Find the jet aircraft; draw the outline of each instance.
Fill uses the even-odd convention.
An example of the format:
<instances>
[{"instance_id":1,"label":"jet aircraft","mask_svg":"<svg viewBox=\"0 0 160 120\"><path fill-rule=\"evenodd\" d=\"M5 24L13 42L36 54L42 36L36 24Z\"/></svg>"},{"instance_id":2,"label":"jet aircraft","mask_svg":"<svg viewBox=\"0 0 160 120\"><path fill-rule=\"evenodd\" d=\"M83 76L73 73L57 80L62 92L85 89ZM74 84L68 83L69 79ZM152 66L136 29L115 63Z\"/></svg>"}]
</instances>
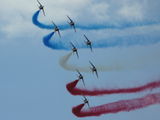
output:
<instances>
[{"instance_id":1,"label":"jet aircraft","mask_svg":"<svg viewBox=\"0 0 160 120\"><path fill-rule=\"evenodd\" d=\"M78 50L77 49L71 41L70 44L71 44L73 53L76 53L78 59L79 57Z\"/></svg>"},{"instance_id":2,"label":"jet aircraft","mask_svg":"<svg viewBox=\"0 0 160 120\"><path fill-rule=\"evenodd\" d=\"M88 39L86 35L84 35L85 39L86 39L85 44L90 47L91 51L92 51L92 44L90 40Z\"/></svg>"},{"instance_id":3,"label":"jet aircraft","mask_svg":"<svg viewBox=\"0 0 160 120\"><path fill-rule=\"evenodd\" d=\"M40 11L41 9L43 12L44 17L45 15L44 6L37 0L37 1L39 5L38 6Z\"/></svg>"},{"instance_id":4,"label":"jet aircraft","mask_svg":"<svg viewBox=\"0 0 160 120\"><path fill-rule=\"evenodd\" d=\"M90 109L90 107L89 102L87 98L84 96L83 95L84 100L83 98L84 104L87 104Z\"/></svg>"},{"instance_id":5,"label":"jet aircraft","mask_svg":"<svg viewBox=\"0 0 160 120\"><path fill-rule=\"evenodd\" d=\"M78 79L81 80L82 80L84 87L85 85L85 84L83 76L79 71L80 70L76 70L78 74Z\"/></svg>"},{"instance_id":6,"label":"jet aircraft","mask_svg":"<svg viewBox=\"0 0 160 120\"><path fill-rule=\"evenodd\" d=\"M60 31L57 25L52 21L52 23L54 26L54 32L58 32L59 37L61 37Z\"/></svg>"},{"instance_id":7,"label":"jet aircraft","mask_svg":"<svg viewBox=\"0 0 160 120\"><path fill-rule=\"evenodd\" d=\"M73 27L74 31L76 32L75 24L72 19L68 16L67 16L69 20L68 24L72 27Z\"/></svg>"},{"instance_id":8,"label":"jet aircraft","mask_svg":"<svg viewBox=\"0 0 160 120\"><path fill-rule=\"evenodd\" d=\"M91 65L92 66L91 69L94 74L94 71L98 79L98 74L97 69L90 60L89 62Z\"/></svg>"}]
</instances>

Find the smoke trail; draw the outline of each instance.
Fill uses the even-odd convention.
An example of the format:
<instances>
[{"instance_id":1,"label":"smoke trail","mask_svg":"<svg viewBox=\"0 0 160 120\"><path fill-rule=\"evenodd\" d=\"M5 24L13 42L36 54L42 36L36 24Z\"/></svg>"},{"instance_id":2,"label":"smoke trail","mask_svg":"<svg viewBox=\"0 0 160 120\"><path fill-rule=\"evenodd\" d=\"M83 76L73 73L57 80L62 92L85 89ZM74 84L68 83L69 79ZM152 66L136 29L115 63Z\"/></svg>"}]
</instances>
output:
<instances>
[{"instance_id":1,"label":"smoke trail","mask_svg":"<svg viewBox=\"0 0 160 120\"><path fill-rule=\"evenodd\" d=\"M159 29L158 29L154 26L153 25L153 29L149 28L147 28L148 32L146 30L142 29L140 34L123 36L118 36L114 35L113 37L109 37L94 41L92 41L93 43L92 47L95 48L101 48L118 47L122 47L138 45L146 45L155 44L160 42ZM64 41L56 40L51 40L52 37L49 37L47 41L49 41L51 42L48 42L48 46L53 49L64 50L70 50L70 44L71 40L66 39L64 43ZM38 11L36 11L32 18L32 20L33 24L41 28L46 29L52 29L55 27L52 25L47 25L42 23L38 21L38 18L40 11L39 9ZM95 25L91 25L87 27L82 26L78 25L75 27L83 29L97 29L106 28L103 26ZM83 40L80 40L76 43L73 44L78 48L88 48L85 44ZM67 25L59 25L57 26L61 29L60 30L72 29L71 28L70 26L66 24ZM130 25L128 24L126 25L123 26L129 27ZM143 33L145 31L148 33ZM138 26L138 24L135 25ZM118 27L120 27L119 24ZM111 28L113 27L114 29L113 25ZM125 34L127 31L125 32L124 30ZM153 32L152 33L152 34L149 33ZM131 31L134 32L136 31Z\"/></svg>"},{"instance_id":2,"label":"smoke trail","mask_svg":"<svg viewBox=\"0 0 160 120\"><path fill-rule=\"evenodd\" d=\"M72 52L68 54L67 55L62 57L61 59L60 57L59 63L63 68L70 71L74 71L78 69L79 71L84 72L91 72L90 66L82 67L77 66L73 65L67 63L72 54ZM119 70L123 69L123 67L115 65L110 66L96 65L97 70L100 71L106 71Z\"/></svg>"},{"instance_id":3,"label":"smoke trail","mask_svg":"<svg viewBox=\"0 0 160 120\"><path fill-rule=\"evenodd\" d=\"M115 71L128 70L139 69L156 66L160 66L160 62L159 64L160 58L159 53L156 51L160 49L153 50L150 54L148 54L146 53L145 49L140 49L142 50L138 51L140 53L135 53L137 54L131 52L125 59L122 57L119 58L119 60L117 56L116 61L112 62L113 59L116 59L114 58L108 58L108 62L104 64L101 61L101 65L97 64L95 64L95 68L96 67L98 72L105 71ZM90 66L88 63L88 66L83 66L83 67L73 64L69 64L69 60L72 54L72 53L67 54L67 55L60 58L59 63L63 69L70 71L75 71L77 69L81 72L91 72ZM138 55L138 59L135 60L134 58L137 57ZM122 54L120 53L115 53L118 54ZM124 54L123 51L122 53ZM134 56L132 55L135 54ZM152 46L151 48L153 48ZM135 52L134 50L133 52Z\"/></svg>"},{"instance_id":4,"label":"smoke trail","mask_svg":"<svg viewBox=\"0 0 160 120\"><path fill-rule=\"evenodd\" d=\"M143 35L132 35L116 36L115 34L115 36L104 39L101 39L92 41L93 45L92 44L92 48L102 48L119 47L124 47L140 45L144 46L149 45L156 44L160 42L159 28L158 30L154 29L152 29L152 33L153 31L155 32L151 35L150 33L151 31L146 32L145 34L141 33ZM67 38L67 39L60 41L62 40L55 40L51 39L54 37L50 37L48 38L49 40L47 41L51 41L47 44L53 49L64 50L70 50L71 46L70 45L71 40L73 42L72 40ZM74 44L76 47L76 48L80 49L84 48L88 48L84 42L84 41L80 39L78 42L74 42Z\"/></svg>"},{"instance_id":5,"label":"smoke trail","mask_svg":"<svg viewBox=\"0 0 160 120\"><path fill-rule=\"evenodd\" d=\"M128 21L117 24L113 24L101 25L88 25L84 26L82 25L76 24L76 28L88 30L92 30L105 29L123 29L131 27L135 27L140 26L150 25L159 24L160 22L158 21L153 21L137 22L126 22ZM52 29L55 27L52 25L47 25L38 21L38 17L40 12L40 10L36 11L33 15L32 20L33 24L40 28L45 29ZM68 25L58 25L58 26L60 29L61 30L71 29L72 28Z\"/></svg>"},{"instance_id":6,"label":"smoke trail","mask_svg":"<svg viewBox=\"0 0 160 120\"><path fill-rule=\"evenodd\" d=\"M39 10L35 12L32 18L32 20L33 24L40 28L45 29L54 29L54 25L51 24L49 25L44 24L38 21L38 17L40 12L40 10ZM57 26L61 29L60 30L72 29L71 28L70 26L66 24L67 25L59 25Z\"/></svg>"},{"instance_id":7,"label":"smoke trail","mask_svg":"<svg viewBox=\"0 0 160 120\"><path fill-rule=\"evenodd\" d=\"M39 28L46 29L53 29L55 27L52 25L46 25L38 21L38 18L40 11L39 9L38 11L36 11L32 17L32 21L34 25L38 26Z\"/></svg>"},{"instance_id":8,"label":"smoke trail","mask_svg":"<svg viewBox=\"0 0 160 120\"><path fill-rule=\"evenodd\" d=\"M147 31L143 29L141 30L144 31L140 33L140 34L133 35L129 35L119 36L115 35L112 37L108 37L104 39L96 40L92 41L93 45L91 46L94 48L101 48L118 47L125 47L139 45L146 45L155 44L160 42L159 29L157 29L154 25L151 30L151 28L147 28ZM64 41L56 40L52 40L51 38L53 37L49 37L48 40L49 42L48 43L49 47L53 49L64 50L70 50L70 44L71 40L66 39L64 43ZM39 10L33 15L32 20L33 24L34 24L40 27L41 28L48 29L52 29L55 27L52 25L46 25L38 21L38 16L40 12ZM88 48L85 44L83 40L80 40L76 43L73 44L78 48ZM69 29L72 28L68 25L62 25L58 26L61 30ZM143 32L146 31L145 35ZM124 31L125 33L128 31ZM136 31L132 31L130 32L134 32ZM153 32L152 33L152 34L149 33ZM97 26L96 28L98 28ZM137 32L139 33L139 31Z\"/></svg>"},{"instance_id":9,"label":"smoke trail","mask_svg":"<svg viewBox=\"0 0 160 120\"><path fill-rule=\"evenodd\" d=\"M66 87L69 92L73 95L77 95L92 96L98 96L112 94L118 94L133 93L140 92L148 90L153 90L151 89L159 88L160 86L160 81L157 81L151 82L141 86L130 88L125 88L109 89L98 89L94 88L93 90L84 89L76 88L76 86L79 81L80 80L76 80L72 82L67 84Z\"/></svg>"},{"instance_id":10,"label":"smoke trail","mask_svg":"<svg viewBox=\"0 0 160 120\"><path fill-rule=\"evenodd\" d=\"M84 104L81 104L72 108L72 113L78 117L84 117L95 116L99 116L103 114L116 113L125 111L127 112L132 111L138 109L139 109L150 106L150 105L159 104L160 104L160 93L156 93L154 94L150 94L141 98L139 98L128 100L123 100L107 104L101 105L102 106L91 107L91 108L86 110L82 110L82 109L84 106Z\"/></svg>"},{"instance_id":11,"label":"smoke trail","mask_svg":"<svg viewBox=\"0 0 160 120\"><path fill-rule=\"evenodd\" d=\"M43 40L44 45L52 49L53 49L53 46L51 46L50 41L51 38L54 34L54 32L51 32L51 33L44 37Z\"/></svg>"}]
</instances>

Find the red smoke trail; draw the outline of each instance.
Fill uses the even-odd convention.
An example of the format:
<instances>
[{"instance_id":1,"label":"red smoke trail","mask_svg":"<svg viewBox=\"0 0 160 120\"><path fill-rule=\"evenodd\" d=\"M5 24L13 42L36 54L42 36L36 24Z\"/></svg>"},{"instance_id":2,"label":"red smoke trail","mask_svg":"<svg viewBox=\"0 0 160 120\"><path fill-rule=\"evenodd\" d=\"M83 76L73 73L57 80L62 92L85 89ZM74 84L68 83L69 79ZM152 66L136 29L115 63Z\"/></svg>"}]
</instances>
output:
<instances>
[{"instance_id":1,"label":"red smoke trail","mask_svg":"<svg viewBox=\"0 0 160 120\"><path fill-rule=\"evenodd\" d=\"M82 109L84 106L84 104L81 104L72 108L72 113L76 115L78 117L82 117L95 116L99 116L103 114L115 113L125 111L130 111L142 108L155 104L159 104L160 102L160 93L155 93L157 94L151 94L141 98L139 98L128 100L123 100L107 104L101 105L102 106L91 107L91 108L86 110L82 110Z\"/></svg>"},{"instance_id":2,"label":"red smoke trail","mask_svg":"<svg viewBox=\"0 0 160 120\"><path fill-rule=\"evenodd\" d=\"M79 80L76 80L72 82L67 84L66 87L69 92L73 95L78 95L91 96L95 96L109 94L113 94L128 93L134 93L143 91L148 90L150 90L160 87L160 81L156 81L148 83L142 86L130 88L126 88L114 89L95 89L91 90L85 89L76 88L76 86Z\"/></svg>"}]
</instances>

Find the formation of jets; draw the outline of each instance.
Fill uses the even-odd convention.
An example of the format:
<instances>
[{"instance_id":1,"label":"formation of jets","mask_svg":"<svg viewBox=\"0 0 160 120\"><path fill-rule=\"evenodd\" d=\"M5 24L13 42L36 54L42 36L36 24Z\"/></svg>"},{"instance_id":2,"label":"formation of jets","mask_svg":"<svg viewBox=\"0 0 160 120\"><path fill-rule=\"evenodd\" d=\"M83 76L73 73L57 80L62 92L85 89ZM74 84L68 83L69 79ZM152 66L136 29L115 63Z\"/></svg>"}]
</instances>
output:
<instances>
[{"instance_id":1,"label":"formation of jets","mask_svg":"<svg viewBox=\"0 0 160 120\"><path fill-rule=\"evenodd\" d=\"M93 51L92 48L92 43L85 34L84 36L86 40L85 43L87 46L88 47L90 48L91 52ZM73 53L75 52L76 53L78 58L79 58L78 51L74 44L73 43L69 43L72 45L72 49ZM92 65L93 65L93 64L92 63Z\"/></svg>"},{"instance_id":2,"label":"formation of jets","mask_svg":"<svg viewBox=\"0 0 160 120\"><path fill-rule=\"evenodd\" d=\"M68 23L74 30L76 32L75 22L67 15L67 19L68 17L69 21L67 21ZM85 43L87 46L88 47L89 47L92 52L92 43L88 38L86 35L84 35L85 39ZM59 37L61 38L60 30L58 26L52 21L52 23L54 26L53 30L54 28L54 32L58 32ZM40 10L42 10L44 17L45 15L44 7L39 0L37 0L38 4L39 11ZM77 58L78 56L79 58L77 49L73 44L72 42L72 48L73 46L72 51L76 52L77 56Z\"/></svg>"},{"instance_id":3,"label":"formation of jets","mask_svg":"<svg viewBox=\"0 0 160 120\"><path fill-rule=\"evenodd\" d=\"M85 34L84 36L86 40L85 43L89 48L90 46L90 50L93 51L92 48L92 43ZM78 58L79 58L78 50L77 49L74 44L70 42L71 46L72 44L72 49L73 53L76 53ZM96 72L97 78L98 76L97 71L93 71ZM91 65L93 65L92 63ZM95 66L94 67L95 69Z\"/></svg>"},{"instance_id":4,"label":"formation of jets","mask_svg":"<svg viewBox=\"0 0 160 120\"><path fill-rule=\"evenodd\" d=\"M91 52L93 51L92 48L92 43L84 33L85 42L84 40L86 46L90 48ZM95 73L98 79L98 74L97 69L94 64L90 61L89 60L90 66L91 64L90 68L93 74L94 73ZM76 32L75 22L68 16L67 17L69 21L67 21L70 26L70 27L74 29L74 32ZM60 30L58 26L52 21L52 23L54 27L53 29L55 33L56 31L61 39L61 37ZM79 57L78 51L77 49L73 43L71 42L70 42L72 49L71 49L73 53L76 53L77 57L78 59ZM85 86L85 84L83 76L79 71L80 70L76 70L78 74L78 80L82 80L83 85ZM45 15L44 6L38 1L40 0L37 0L38 4L39 11L40 10L42 10L44 17ZM84 104L87 104L90 109L90 107L89 102L85 96L83 96L84 99L83 100Z\"/></svg>"},{"instance_id":5,"label":"formation of jets","mask_svg":"<svg viewBox=\"0 0 160 120\"><path fill-rule=\"evenodd\" d=\"M98 79L98 74L97 69L91 61L89 61L89 62L91 66L90 68L92 72L96 74L96 75ZM78 74L78 80L82 80L84 87L85 85L85 84L83 76L79 71L80 70L76 70ZM89 102L85 96L83 96L84 100L83 100L85 105L86 103L90 109L90 107Z\"/></svg>"}]
</instances>

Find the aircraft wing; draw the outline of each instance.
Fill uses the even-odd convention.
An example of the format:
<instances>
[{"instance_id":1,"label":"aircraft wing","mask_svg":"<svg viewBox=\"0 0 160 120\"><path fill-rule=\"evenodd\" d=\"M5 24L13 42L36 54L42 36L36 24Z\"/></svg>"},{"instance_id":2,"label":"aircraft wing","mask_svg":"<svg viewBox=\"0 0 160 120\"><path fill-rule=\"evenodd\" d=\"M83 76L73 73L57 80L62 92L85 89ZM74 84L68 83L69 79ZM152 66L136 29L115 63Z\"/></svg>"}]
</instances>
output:
<instances>
[{"instance_id":1,"label":"aircraft wing","mask_svg":"<svg viewBox=\"0 0 160 120\"><path fill-rule=\"evenodd\" d=\"M70 21L73 22L73 20L68 16L67 16Z\"/></svg>"},{"instance_id":2,"label":"aircraft wing","mask_svg":"<svg viewBox=\"0 0 160 120\"><path fill-rule=\"evenodd\" d=\"M87 100L87 98L83 95L84 100Z\"/></svg>"},{"instance_id":3,"label":"aircraft wing","mask_svg":"<svg viewBox=\"0 0 160 120\"><path fill-rule=\"evenodd\" d=\"M75 33L76 31L75 25L74 24L73 26Z\"/></svg>"},{"instance_id":4,"label":"aircraft wing","mask_svg":"<svg viewBox=\"0 0 160 120\"><path fill-rule=\"evenodd\" d=\"M90 45L91 52L92 50L93 52L92 48L92 45Z\"/></svg>"},{"instance_id":5,"label":"aircraft wing","mask_svg":"<svg viewBox=\"0 0 160 120\"><path fill-rule=\"evenodd\" d=\"M87 104L90 109L89 101Z\"/></svg>"},{"instance_id":6,"label":"aircraft wing","mask_svg":"<svg viewBox=\"0 0 160 120\"><path fill-rule=\"evenodd\" d=\"M61 39L61 35L59 29L58 32L59 36Z\"/></svg>"},{"instance_id":7,"label":"aircraft wing","mask_svg":"<svg viewBox=\"0 0 160 120\"><path fill-rule=\"evenodd\" d=\"M91 61L88 62L93 66L91 67L95 67Z\"/></svg>"},{"instance_id":8,"label":"aircraft wing","mask_svg":"<svg viewBox=\"0 0 160 120\"><path fill-rule=\"evenodd\" d=\"M77 50L76 53L78 59L79 57L79 55Z\"/></svg>"},{"instance_id":9,"label":"aircraft wing","mask_svg":"<svg viewBox=\"0 0 160 120\"><path fill-rule=\"evenodd\" d=\"M83 78L82 80L84 87L85 85L84 79Z\"/></svg>"},{"instance_id":10,"label":"aircraft wing","mask_svg":"<svg viewBox=\"0 0 160 120\"><path fill-rule=\"evenodd\" d=\"M38 4L41 6L43 5L37 0Z\"/></svg>"},{"instance_id":11,"label":"aircraft wing","mask_svg":"<svg viewBox=\"0 0 160 120\"><path fill-rule=\"evenodd\" d=\"M79 75L81 74L77 68L76 70Z\"/></svg>"},{"instance_id":12,"label":"aircraft wing","mask_svg":"<svg viewBox=\"0 0 160 120\"><path fill-rule=\"evenodd\" d=\"M98 74L97 70L95 72L98 79Z\"/></svg>"},{"instance_id":13,"label":"aircraft wing","mask_svg":"<svg viewBox=\"0 0 160 120\"><path fill-rule=\"evenodd\" d=\"M45 12L43 7L42 12L43 10L43 14L45 17Z\"/></svg>"},{"instance_id":14,"label":"aircraft wing","mask_svg":"<svg viewBox=\"0 0 160 120\"><path fill-rule=\"evenodd\" d=\"M52 21L52 24L55 26L53 27L57 27L55 23Z\"/></svg>"},{"instance_id":15,"label":"aircraft wing","mask_svg":"<svg viewBox=\"0 0 160 120\"><path fill-rule=\"evenodd\" d=\"M73 48L75 48L75 47L71 41L70 43Z\"/></svg>"},{"instance_id":16,"label":"aircraft wing","mask_svg":"<svg viewBox=\"0 0 160 120\"><path fill-rule=\"evenodd\" d=\"M85 34L84 35L85 39L88 40L89 40Z\"/></svg>"}]
</instances>

